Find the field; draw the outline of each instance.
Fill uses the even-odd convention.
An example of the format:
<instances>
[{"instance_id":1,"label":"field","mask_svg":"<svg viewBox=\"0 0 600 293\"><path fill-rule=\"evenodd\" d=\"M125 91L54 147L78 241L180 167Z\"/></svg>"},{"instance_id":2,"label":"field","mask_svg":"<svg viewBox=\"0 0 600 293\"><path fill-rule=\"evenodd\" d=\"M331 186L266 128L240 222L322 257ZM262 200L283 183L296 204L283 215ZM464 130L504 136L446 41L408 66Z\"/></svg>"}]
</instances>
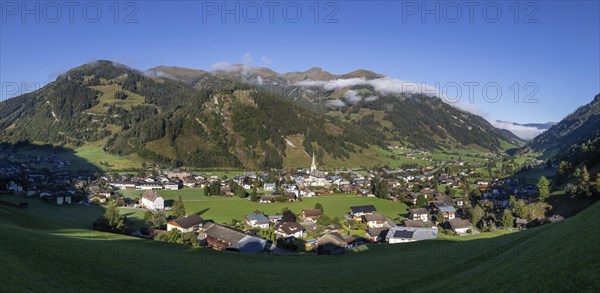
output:
<instances>
[{"instance_id":1,"label":"field","mask_svg":"<svg viewBox=\"0 0 600 293\"><path fill-rule=\"evenodd\" d=\"M97 214L99 207L79 206L56 207L38 200L27 209L20 209L12 204L0 201L0 254L2 258L0 286L5 292L36 291L57 292L80 291L124 292L153 290L158 291L184 291L221 292L258 291L267 292L282 291L282 278L287 291L341 292L346 291L371 292L422 291L431 292L443 290L478 291L561 292L600 291L600 246L600 229L596 226L600 220L600 204L596 204L577 215L562 222L487 239L474 239L467 241L437 240L395 245L369 245L339 256L296 255L286 256L264 255L248 255L197 248L93 231L78 223L87 213ZM25 199L31 203L36 199Z\"/></svg>"},{"instance_id":2,"label":"field","mask_svg":"<svg viewBox=\"0 0 600 293\"><path fill-rule=\"evenodd\" d=\"M299 202L277 203L265 204L255 203L248 200L234 197L229 198L217 196L204 196L201 189L183 189L176 191L163 190L158 192L164 197L168 204L180 195L184 201L187 214L198 213L205 219L211 219L218 223L229 222L233 219L243 219L245 215L252 213L257 210L270 215L280 214L283 208L288 208L298 215L303 209L313 209L317 202L322 204L325 214L331 217L342 217L349 212L351 206L366 205L374 205L379 212L392 219L400 217L408 212L408 208L405 204L371 197L361 197L353 195L343 195L323 196L312 198L306 198ZM132 198L138 198L144 191L133 190L119 191L126 196ZM130 213L129 216L140 217L144 212L132 209L122 209L122 213Z\"/></svg>"}]
</instances>

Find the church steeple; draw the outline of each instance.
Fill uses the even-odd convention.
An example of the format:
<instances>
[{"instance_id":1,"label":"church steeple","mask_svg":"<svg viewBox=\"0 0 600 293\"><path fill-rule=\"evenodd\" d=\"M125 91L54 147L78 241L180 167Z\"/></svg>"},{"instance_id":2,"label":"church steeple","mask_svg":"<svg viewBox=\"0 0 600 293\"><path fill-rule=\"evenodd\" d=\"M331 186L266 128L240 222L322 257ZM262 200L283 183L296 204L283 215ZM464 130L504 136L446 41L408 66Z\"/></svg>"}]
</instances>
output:
<instances>
[{"instance_id":1,"label":"church steeple","mask_svg":"<svg viewBox=\"0 0 600 293\"><path fill-rule=\"evenodd\" d=\"M311 168L311 172L313 172L317 170L315 155L314 151L313 153L312 160Z\"/></svg>"}]
</instances>

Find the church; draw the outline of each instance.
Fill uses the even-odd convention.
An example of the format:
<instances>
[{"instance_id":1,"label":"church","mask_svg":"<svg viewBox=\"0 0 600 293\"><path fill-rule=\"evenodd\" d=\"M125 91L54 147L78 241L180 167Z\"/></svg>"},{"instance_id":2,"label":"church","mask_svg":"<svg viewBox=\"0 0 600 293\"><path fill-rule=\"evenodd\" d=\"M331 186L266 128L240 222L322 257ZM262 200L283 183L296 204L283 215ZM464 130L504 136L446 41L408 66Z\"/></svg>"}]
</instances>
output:
<instances>
[{"instance_id":1,"label":"church","mask_svg":"<svg viewBox=\"0 0 600 293\"><path fill-rule=\"evenodd\" d=\"M329 184L326 179L327 175L327 173L326 172L322 172L317 170L315 155L313 151L312 162L309 174L309 178L304 181L304 185L306 186L323 187L329 185Z\"/></svg>"}]
</instances>

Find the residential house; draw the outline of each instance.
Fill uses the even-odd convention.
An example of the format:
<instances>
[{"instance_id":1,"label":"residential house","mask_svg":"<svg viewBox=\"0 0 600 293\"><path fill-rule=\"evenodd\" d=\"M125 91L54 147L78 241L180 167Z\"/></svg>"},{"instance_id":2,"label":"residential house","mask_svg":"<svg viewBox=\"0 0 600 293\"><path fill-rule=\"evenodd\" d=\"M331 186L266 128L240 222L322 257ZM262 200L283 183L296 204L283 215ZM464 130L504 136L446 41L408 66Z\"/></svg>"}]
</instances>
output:
<instances>
[{"instance_id":1,"label":"residential house","mask_svg":"<svg viewBox=\"0 0 600 293\"><path fill-rule=\"evenodd\" d=\"M447 221L449 226L452 230L453 231L458 234L466 234L467 230L471 229L471 223L467 220L460 219L456 218Z\"/></svg>"},{"instance_id":2,"label":"residential house","mask_svg":"<svg viewBox=\"0 0 600 293\"><path fill-rule=\"evenodd\" d=\"M282 215L273 215L268 217L269 221L274 224L278 224L280 223L282 219Z\"/></svg>"},{"instance_id":3,"label":"residential house","mask_svg":"<svg viewBox=\"0 0 600 293\"><path fill-rule=\"evenodd\" d=\"M323 214L321 209L310 209L308 210L303 210L302 213L301 217L304 221L311 222L316 222L319 217Z\"/></svg>"},{"instance_id":4,"label":"residential house","mask_svg":"<svg viewBox=\"0 0 600 293\"><path fill-rule=\"evenodd\" d=\"M149 210L160 210L164 209L164 200L156 191L152 190L148 190L143 193L141 203L142 207L144 207Z\"/></svg>"},{"instance_id":5,"label":"residential house","mask_svg":"<svg viewBox=\"0 0 600 293\"><path fill-rule=\"evenodd\" d=\"M386 242L390 243L390 244L411 242L423 240L432 239L438 238L438 231L437 227L429 228L403 227L401 226L397 226L389 229L386 236Z\"/></svg>"},{"instance_id":6,"label":"residential house","mask_svg":"<svg viewBox=\"0 0 600 293\"><path fill-rule=\"evenodd\" d=\"M386 220L383 214L378 213L375 213L371 214L367 214L363 216L363 219L369 228L379 228L384 227L385 223L386 225Z\"/></svg>"},{"instance_id":7,"label":"residential house","mask_svg":"<svg viewBox=\"0 0 600 293\"><path fill-rule=\"evenodd\" d=\"M339 234L340 233L328 233L323 235L317 239L317 254L338 254L343 253L346 249L348 245L346 239Z\"/></svg>"},{"instance_id":8,"label":"residential house","mask_svg":"<svg viewBox=\"0 0 600 293\"><path fill-rule=\"evenodd\" d=\"M405 227L427 228L430 228L434 226L434 224L430 221L425 222L420 219L416 220L404 220L403 223Z\"/></svg>"},{"instance_id":9,"label":"residential house","mask_svg":"<svg viewBox=\"0 0 600 293\"><path fill-rule=\"evenodd\" d=\"M378 228L370 228L368 229L366 234L369 240L373 242L379 242L384 240L387 233L389 229L389 227L380 227Z\"/></svg>"},{"instance_id":10,"label":"residential house","mask_svg":"<svg viewBox=\"0 0 600 293\"><path fill-rule=\"evenodd\" d=\"M262 229L268 229L270 224L269 220L265 215L261 214L250 214L245 216L245 223L247 226L254 227L258 227Z\"/></svg>"},{"instance_id":11,"label":"residential house","mask_svg":"<svg viewBox=\"0 0 600 293\"><path fill-rule=\"evenodd\" d=\"M373 214L376 210L376 208L372 205L367 205L363 206L354 206L350 208L351 210L351 215L358 221L362 221L362 217L365 215L369 214Z\"/></svg>"},{"instance_id":12,"label":"residential house","mask_svg":"<svg viewBox=\"0 0 600 293\"><path fill-rule=\"evenodd\" d=\"M434 205L434 209L435 209L437 213L442 213L444 218L448 220L456 218L455 217L456 211L454 207L448 203L446 202L435 202Z\"/></svg>"},{"instance_id":13,"label":"residential house","mask_svg":"<svg viewBox=\"0 0 600 293\"><path fill-rule=\"evenodd\" d=\"M167 231L172 231L170 230L176 229L183 233L193 232L199 228L204 221L202 218L195 214L174 220L167 222Z\"/></svg>"},{"instance_id":14,"label":"residential house","mask_svg":"<svg viewBox=\"0 0 600 293\"><path fill-rule=\"evenodd\" d=\"M410 210L409 208L409 213L410 219L415 220L420 220L424 222L428 222L430 219L429 211L425 208L411 208Z\"/></svg>"},{"instance_id":15,"label":"residential house","mask_svg":"<svg viewBox=\"0 0 600 293\"><path fill-rule=\"evenodd\" d=\"M264 191L274 191L276 187L276 184L274 183L265 183L263 187Z\"/></svg>"},{"instance_id":16,"label":"residential house","mask_svg":"<svg viewBox=\"0 0 600 293\"><path fill-rule=\"evenodd\" d=\"M282 237L287 238L289 237L302 238L306 236L306 228L296 222L286 222L277 226L277 227L274 232L276 234L281 236Z\"/></svg>"}]
</instances>

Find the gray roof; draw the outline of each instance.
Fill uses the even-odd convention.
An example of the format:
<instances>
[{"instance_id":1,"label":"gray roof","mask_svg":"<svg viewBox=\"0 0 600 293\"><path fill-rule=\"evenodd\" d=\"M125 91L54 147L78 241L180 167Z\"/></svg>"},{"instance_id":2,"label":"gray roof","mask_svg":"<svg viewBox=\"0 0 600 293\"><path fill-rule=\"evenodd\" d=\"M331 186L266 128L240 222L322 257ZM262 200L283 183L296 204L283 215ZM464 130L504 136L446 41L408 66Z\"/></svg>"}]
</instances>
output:
<instances>
[{"instance_id":1,"label":"gray roof","mask_svg":"<svg viewBox=\"0 0 600 293\"><path fill-rule=\"evenodd\" d=\"M437 227L431 228L404 227L401 226L391 227L386 236L386 239L393 238L397 238L410 239L415 241L422 240L438 238L438 231Z\"/></svg>"},{"instance_id":2,"label":"gray roof","mask_svg":"<svg viewBox=\"0 0 600 293\"><path fill-rule=\"evenodd\" d=\"M233 245L237 243L247 236L247 235L239 231L226 227L213 223L209 223L203 227L206 231L207 236L214 237L225 241Z\"/></svg>"},{"instance_id":3,"label":"gray roof","mask_svg":"<svg viewBox=\"0 0 600 293\"><path fill-rule=\"evenodd\" d=\"M451 205L445 202L435 202L434 204L437 209L438 209L442 212L454 213L456 212L455 208Z\"/></svg>"},{"instance_id":4,"label":"gray roof","mask_svg":"<svg viewBox=\"0 0 600 293\"><path fill-rule=\"evenodd\" d=\"M458 229L470 228L471 224L468 220L459 219L455 218L455 219L448 220L449 225L450 225L453 230Z\"/></svg>"},{"instance_id":5,"label":"gray roof","mask_svg":"<svg viewBox=\"0 0 600 293\"><path fill-rule=\"evenodd\" d=\"M250 214L246 216L246 219L249 221L255 221L259 224L267 224L271 222L269 220L265 215L261 214Z\"/></svg>"},{"instance_id":6,"label":"gray roof","mask_svg":"<svg viewBox=\"0 0 600 293\"><path fill-rule=\"evenodd\" d=\"M424 222L420 220L404 220L404 226L409 227L430 228L434 225L430 222Z\"/></svg>"}]
</instances>

